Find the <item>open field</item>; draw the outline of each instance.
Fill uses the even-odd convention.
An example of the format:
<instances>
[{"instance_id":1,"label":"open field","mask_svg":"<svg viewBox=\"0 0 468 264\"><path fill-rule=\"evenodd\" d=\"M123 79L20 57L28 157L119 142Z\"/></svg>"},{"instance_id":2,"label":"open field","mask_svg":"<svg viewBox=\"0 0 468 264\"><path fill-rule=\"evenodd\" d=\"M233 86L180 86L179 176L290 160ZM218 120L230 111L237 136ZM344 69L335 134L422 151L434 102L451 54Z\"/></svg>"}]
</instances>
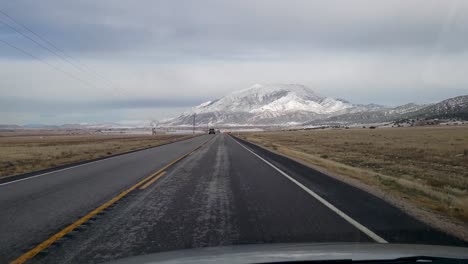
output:
<instances>
[{"instance_id":1,"label":"open field","mask_svg":"<svg viewBox=\"0 0 468 264\"><path fill-rule=\"evenodd\" d=\"M239 135L245 139L299 160L333 175L349 178L377 190L386 196L401 199L416 207L449 218L462 225L468 227L468 126L458 127L424 127L402 128L315 130L297 131L282 131L258 133L247 133Z\"/></svg>"},{"instance_id":2,"label":"open field","mask_svg":"<svg viewBox=\"0 0 468 264\"><path fill-rule=\"evenodd\" d=\"M73 135L66 135L54 132L44 132L33 134L18 134L7 132L9 133L0 133L0 177L2 177L24 173L85 160L94 159L146 147L155 146L174 141L187 137L182 135L135 136L125 135L98 135L85 133Z\"/></svg>"}]
</instances>

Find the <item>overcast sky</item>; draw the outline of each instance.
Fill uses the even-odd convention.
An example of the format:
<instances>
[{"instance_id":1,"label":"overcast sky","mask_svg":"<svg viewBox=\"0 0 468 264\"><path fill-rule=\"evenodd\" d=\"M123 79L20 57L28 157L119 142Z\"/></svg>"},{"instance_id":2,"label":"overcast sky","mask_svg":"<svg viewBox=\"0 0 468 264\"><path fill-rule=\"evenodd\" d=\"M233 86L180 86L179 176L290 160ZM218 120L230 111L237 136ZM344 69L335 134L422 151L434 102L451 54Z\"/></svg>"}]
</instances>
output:
<instances>
[{"instance_id":1,"label":"overcast sky","mask_svg":"<svg viewBox=\"0 0 468 264\"><path fill-rule=\"evenodd\" d=\"M40 123L51 124L93 122L134 122L171 117L197 104L258 83L302 83L322 95L343 98L356 103L373 103L396 105L411 102L428 103L468 93L468 1L432 0L409 1L331 1L295 0L273 1L266 0L204 1L115 1L14 0L2 2L0 16L0 123ZM11 26L68 60L61 58L14 31ZM6 14L51 43L46 43L9 19Z\"/></svg>"}]
</instances>

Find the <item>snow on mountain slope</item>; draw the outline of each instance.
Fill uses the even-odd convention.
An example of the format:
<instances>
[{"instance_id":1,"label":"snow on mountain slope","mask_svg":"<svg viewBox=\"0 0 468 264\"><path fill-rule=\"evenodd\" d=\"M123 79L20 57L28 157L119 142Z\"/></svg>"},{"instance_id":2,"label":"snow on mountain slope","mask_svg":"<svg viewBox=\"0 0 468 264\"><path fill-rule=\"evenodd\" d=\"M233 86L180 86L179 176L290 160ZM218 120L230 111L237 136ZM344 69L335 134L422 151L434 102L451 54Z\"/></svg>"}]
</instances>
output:
<instances>
[{"instance_id":1,"label":"snow on mountain slope","mask_svg":"<svg viewBox=\"0 0 468 264\"><path fill-rule=\"evenodd\" d=\"M178 117L161 123L162 125L173 126L191 126L195 115L197 125L245 126L272 125L278 126L299 125L356 124L363 124L389 122L409 118L461 118L468 119L468 96L461 96L445 100L437 104L421 105L412 103L394 107L387 107L375 104L353 104L343 99L337 99L321 96L305 86L298 84L282 84L264 85L256 84L249 88L234 92L222 98L206 102L195 107Z\"/></svg>"},{"instance_id":2,"label":"snow on mountain slope","mask_svg":"<svg viewBox=\"0 0 468 264\"><path fill-rule=\"evenodd\" d=\"M372 110L366 110L354 112L355 110L350 111L349 113L323 118L312 120L303 125L325 125L348 124L366 124L388 122L411 119L457 119L468 120L468 95L466 95L447 99L438 103L420 105L413 103L407 104L392 108L384 108Z\"/></svg>"},{"instance_id":3,"label":"snow on mountain slope","mask_svg":"<svg viewBox=\"0 0 468 264\"><path fill-rule=\"evenodd\" d=\"M347 124L368 124L373 123L388 122L392 121L397 120L403 117L407 114L424 108L429 105L420 105L412 103L411 103L393 108L385 107L377 105L357 106L351 111L347 113L333 116L322 119L313 120L303 125L324 125Z\"/></svg>"},{"instance_id":4,"label":"snow on mountain slope","mask_svg":"<svg viewBox=\"0 0 468 264\"><path fill-rule=\"evenodd\" d=\"M433 104L413 112L410 113L405 117L410 118L420 118L425 119L442 118L440 119L449 118L460 118L468 121L468 95L464 96L459 96L452 98L447 99L435 104Z\"/></svg>"},{"instance_id":5,"label":"snow on mountain slope","mask_svg":"<svg viewBox=\"0 0 468 264\"><path fill-rule=\"evenodd\" d=\"M194 108L192 112L197 113L203 113L220 111L235 112L241 112L258 113L268 111L280 112L289 111L307 111L317 113L328 113L345 109L351 107L351 104L336 100L336 99L321 97L305 86L297 84L287 84L265 85L256 84L247 89L234 92L218 100L206 102Z\"/></svg>"},{"instance_id":6,"label":"snow on mountain slope","mask_svg":"<svg viewBox=\"0 0 468 264\"><path fill-rule=\"evenodd\" d=\"M327 97L320 96L310 89L303 85L297 84L275 84L265 85L257 84L246 89L234 92L220 99L203 103L195 107L190 111L169 122L172 125L187 125L191 124L190 117L196 114L196 122L199 124L237 124L241 125L258 124L273 124L296 123L304 122L314 118L319 115L325 116L345 111L354 107L352 104L344 100L339 100Z\"/></svg>"}]
</instances>

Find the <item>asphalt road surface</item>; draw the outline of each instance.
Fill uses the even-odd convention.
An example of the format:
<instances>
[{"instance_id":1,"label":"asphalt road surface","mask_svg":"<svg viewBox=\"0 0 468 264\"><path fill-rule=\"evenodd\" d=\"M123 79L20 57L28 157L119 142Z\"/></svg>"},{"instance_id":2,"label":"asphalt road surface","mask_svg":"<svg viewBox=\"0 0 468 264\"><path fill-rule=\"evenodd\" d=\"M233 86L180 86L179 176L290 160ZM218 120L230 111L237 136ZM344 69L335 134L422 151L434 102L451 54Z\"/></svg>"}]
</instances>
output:
<instances>
[{"instance_id":1,"label":"asphalt road surface","mask_svg":"<svg viewBox=\"0 0 468 264\"><path fill-rule=\"evenodd\" d=\"M306 242L348 242L403 243L465 245L462 241L438 231L416 220L380 199L369 194L288 159L227 135L206 135L187 140L115 157L13 182L0 184L0 263L12 261L21 256L30 263L97 263L125 257L179 249L240 244ZM77 228L62 231L75 223ZM103 209L90 215L97 208Z\"/></svg>"}]
</instances>

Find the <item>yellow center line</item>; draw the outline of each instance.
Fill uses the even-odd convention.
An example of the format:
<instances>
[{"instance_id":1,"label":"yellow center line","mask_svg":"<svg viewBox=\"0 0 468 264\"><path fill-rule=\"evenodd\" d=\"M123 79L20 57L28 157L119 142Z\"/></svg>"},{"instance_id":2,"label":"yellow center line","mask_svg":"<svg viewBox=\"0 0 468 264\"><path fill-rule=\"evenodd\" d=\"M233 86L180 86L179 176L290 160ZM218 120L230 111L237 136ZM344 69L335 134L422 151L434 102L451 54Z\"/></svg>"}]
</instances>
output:
<instances>
[{"instance_id":1,"label":"yellow center line","mask_svg":"<svg viewBox=\"0 0 468 264\"><path fill-rule=\"evenodd\" d=\"M20 264L24 263L32 258L42 251L49 247L55 242L81 225L122 198L145 183L150 180L153 182L163 175L168 168L197 150L214 138L211 138L189 152L172 161L156 172L146 177L131 187L105 203L95 209L72 224L66 227L60 231L30 250L11 262L11 264ZM153 177L158 176L155 178Z\"/></svg>"},{"instance_id":2,"label":"yellow center line","mask_svg":"<svg viewBox=\"0 0 468 264\"><path fill-rule=\"evenodd\" d=\"M161 172L159 175L158 175L152 179L146 182L144 185L140 187L140 190L144 190L145 189L156 181L161 177L166 174L166 171Z\"/></svg>"}]
</instances>

